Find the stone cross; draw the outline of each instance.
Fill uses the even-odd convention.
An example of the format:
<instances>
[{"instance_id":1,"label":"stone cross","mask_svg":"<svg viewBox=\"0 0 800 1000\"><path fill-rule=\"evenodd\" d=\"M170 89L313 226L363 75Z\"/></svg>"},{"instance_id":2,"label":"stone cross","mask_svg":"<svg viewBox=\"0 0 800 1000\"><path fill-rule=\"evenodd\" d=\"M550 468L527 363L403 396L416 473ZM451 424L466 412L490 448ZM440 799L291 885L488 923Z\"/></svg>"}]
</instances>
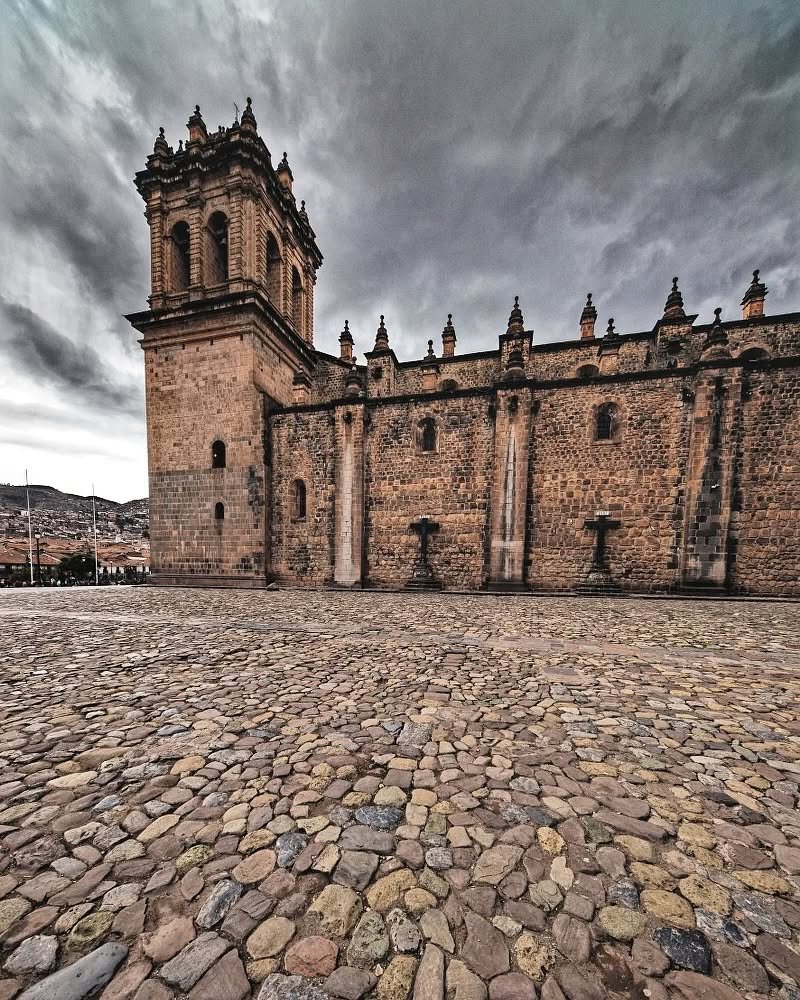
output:
<instances>
[{"instance_id":1,"label":"stone cross","mask_svg":"<svg viewBox=\"0 0 800 1000\"><path fill-rule=\"evenodd\" d=\"M605 566L606 562L606 535L609 530L619 528L622 523L618 520L610 520L608 512L598 512L596 518L587 520L583 523L585 527L597 532L594 552L593 557L593 565L598 566Z\"/></svg>"},{"instance_id":2,"label":"stone cross","mask_svg":"<svg viewBox=\"0 0 800 1000\"><path fill-rule=\"evenodd\" d=\"M420 536L420 551L414 567L411 579L407 586L412 588L431 589L440 587L434 576L428 560L428 548L430 536L439 530L440 525L426 516L421 516L418 521L410 524L409 528Z\"/></svg>"},{"instance_id":3,"label":"stone cross","mask_svg":"<svg viewBox=\"0 0 800 1000\"><path fill-rule=\"evenodd\" d=\"M426 516L422 516L418 521L409 525L411 530L417 532L420 536L420 561L427 566L428 563L428 547L430 535L438 531L440 526L439 524L431 520Z\"/></svg>"}]
</instances>

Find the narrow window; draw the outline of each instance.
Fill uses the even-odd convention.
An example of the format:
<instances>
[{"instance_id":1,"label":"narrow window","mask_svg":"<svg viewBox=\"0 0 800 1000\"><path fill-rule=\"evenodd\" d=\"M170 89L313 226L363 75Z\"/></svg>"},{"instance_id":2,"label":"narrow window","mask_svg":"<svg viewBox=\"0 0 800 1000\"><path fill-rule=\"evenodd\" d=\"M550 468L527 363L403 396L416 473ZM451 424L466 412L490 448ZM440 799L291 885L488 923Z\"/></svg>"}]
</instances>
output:
<instances>
[{"instance_id":1,"label":"narrow window","mask_svg":"<svg viewBox=\"0 0 800 1000\"><path fill-rule=\"evenodd\" d=\"M596 440L613 440L616 436L618 420L617 411L617 407L612 403L606 403L599 407L596 418Z\"/></svg>"},{"instance_id":2,"label":"narrow window","mask_svg":"<svg viewBox=\"0 0 800 1000\"><path fill-rule=\"evenodd\" d=\"M292 268L292 322L298 332L302 335L303 331L302 326L302 310L303 290L301 278L297 268Z\"/></svg>"},{"instance_id":3,"label":"narrow window","mask_svg":"<svg viewBox=\"0 0 800 1000\"><path fill-rule=\"evenodd\" d=\"M433 418L429 417L423 419L419 425L419 446L421 451L426 452L432 452L436 450L436 424Z\"/></svg>"},{"instance_id":4,"label":"narrow window","mask_svg":"<svg viewBox=\"0 0 800 1000\"><path fill-rule=\"evenodd\" d=\"M216 502L214 510L214 516L215 520L219 521L224 520L225 514L225 510L223 502Z\"/></svg>"},{"instance_id":5,"label":"narrow window","mask_svg":"<svg viewBox=\"0 0 800 1000\"><path fill-rule=\"evenodd\" d=\"M178 292L187 289L190 283L190 231L187 223L182 221L175 224L171 231L172 249L172 291Z\"/></svg>"},{"instance_id":6,"label":"narrow window","mask_svg":"<svg viewBox=\"0 0 800 1000\"><path fill-rule=\"evenodd\" d=\"M281 278L281 267L282 263L279 246L275 237L272 233L268 231L266 247L266 282L267 290L271 298L277 306L280 302Z\"/></svg>"},{"instance_id":7,"label":"narrow window","mask_svg":"<svg viewBox=\"0 0 800 1000\"><path fill-rule=\"evenodd\" d=\"M217 211L212 214L208 222L208 245L207 284L212 285L218 284L228 280L228 218L223 212Z\"/></svg>"},{"instance_id":8,"label":"narrow window","mask_svg":"<svg viewBox=\"0 0 800 1000\"><path fill-rule=\"evenodd\" d=\"M586 364L579 367L576 373L578 378L590 378L598 375L599 371L598 367L592 364Z\"/></svg>"},{"instance_id":9,"label":"narrow window","mask_svg":"<svg viewBox=\"0 0 800 1000\"><path fill-rule=\"evenodd\" d=\"M293 483L292 492L292 515L295 520L301 520L306 518L306 487L304 481L300 479L296 479Z\"/></svg>"},{"instance_id":10,"label":"narrow window","mask_svg":"<svg viewBox=\"0 0 800 1000\"><path fill-rule=\"evenodd\" d=\"M226 447L224 442L220 440L213 441L211 452L212 452L212 468L226 468Z\"/></svg>"}]
</instances>

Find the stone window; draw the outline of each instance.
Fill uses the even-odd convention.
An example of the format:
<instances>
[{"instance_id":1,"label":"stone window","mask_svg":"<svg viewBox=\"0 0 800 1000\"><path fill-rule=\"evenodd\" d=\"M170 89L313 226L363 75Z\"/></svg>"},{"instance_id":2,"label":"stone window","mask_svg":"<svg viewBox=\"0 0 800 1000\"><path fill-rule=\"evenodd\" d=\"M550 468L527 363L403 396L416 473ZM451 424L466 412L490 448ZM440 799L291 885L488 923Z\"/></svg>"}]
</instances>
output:
<instances>
[{"instance_id":1,"label":"stone window","mask_svg":"<svg viewBox=\"0 0 800 1000\"><path fill-rule=\"evenodd\" d=\"M217 440L212 443L211 451L212 457L212 468L221 469L226 467L226 447L224 442L220 440Z\"/></svg>"},{"instance_id":2,"label":"stone window","mask_svg":"<svg viewBox=\"0 0 800 1000\"><path fill-rule=\"evenodd\" d=\"M209 219L207 228L208 236L208 243L206 283L210 285L219 284L228 281L228 218L223 212L218 211L213 213Z\"/></svg>"},{"instance_id":3,"label":"stone window","mask_svg":"<svg viewBox=\"0 0 800 1000\"><path fill-rule=\"evenodd\" d=\"M770 356L767 350L761 347L754 346L744 349L739 355L739 359L743 361L755 361L767 359Z\"/></svg>"},{"instance_id":4,"label":"stone window","mask_svg":"<svg viewBox=\"0 0 800 1000\"><path fill-rule=\"evenodd\" d=\"M302 335L303 286L300 275L296 267L292 267L292 287L291 314L292 322L298 332Z\"/></svg>"},{"instance_id":5,"label":"stone window","mask_svg":"<svg viewBox=\"0 0 800 1000\"><path fill-rule=\"evenodd\" d=\"M282 263L279 245L274 235L268 231L266 245L266 284L268 293L276 305L280 303L281 295L281 273Z\"/></svg>"},{"instance_id":6,"label":"stone window","mask_svg":"<svg viewBox=\"0 0 800 1000\"><path fill-rule=\"evenodd\" d=\"M172 250L172 258L171 291L178 292L187 289L190 283L190 231L187 222L181 221L174 225L171 232Z\"/></svg>"},{"instance_id":7,"label":"stone window","mask_svg":"<svg viewBox=\"0 0 800 1000\"><path fill-rule=\"evenodd\" d=\"M292 516L294 520L304 520L306 517L307 504L306 506L306 486L303 480L297 478L292 485Z\"/></svg>"},{"instance_id":8,"label":"stone window","mask_svg":"<svg viewBox=\"0 0 800 1000\"><path fill-rule=\"evenodd\" d=\"M578 378L589 378L597 376L599 374L599 370L597 366L593 364L585 364L578 367L576 374Z\"/></svg>"},{"instance_id":9,"label":"stone window","mask_svg":"<svg viewBox=\"0 0 800 1000\"><path fill-rule=\"evenodd\" d=\"M225 510L223 502L216 502L214 510L214 516L215 520L219 521L224 520L225 514Z\"/></svg>"},{"instance_id":10,"label":"stone window","mask_svg":"<svg viewBox=\"0 0 800 1000\"><path fill-rule=\"evenodd\" d=\"M595 440L616 440L618 435L619 416L616 404L612 403L605 403L598 408L596 415L596 425Z\"/></svg>"},{"instance_id":11,"label":"stone window","mask_svg":"<svg viewBox=\"0 0 800 1000\"><path fill-rule=\"evenodd\" d=\"M432 452L436 451L437 441L437 432L435 420L431 417L426 417L418 424L418 447L421 452Z\"/></svg>"},{"instance_id":12,"label":"stone window","mask_svg":"<svg viewBox=\"0 0 800 1000\"><path fill-rule=\"evenodd\" d=\"M441 387L442 391L452 391L458 389L458 383L455 379L449 378L442 381Z\"/></svg>"}]
</instances>

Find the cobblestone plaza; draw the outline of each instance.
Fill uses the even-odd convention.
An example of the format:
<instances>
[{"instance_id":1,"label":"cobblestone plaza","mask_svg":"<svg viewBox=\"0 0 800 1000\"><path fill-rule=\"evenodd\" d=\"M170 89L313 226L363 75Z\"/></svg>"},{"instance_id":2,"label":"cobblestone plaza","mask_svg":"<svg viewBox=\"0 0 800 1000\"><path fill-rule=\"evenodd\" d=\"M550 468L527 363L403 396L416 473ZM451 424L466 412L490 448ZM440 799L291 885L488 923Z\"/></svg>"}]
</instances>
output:
<instances>
[{"instance_id":1,"label":"cobblestone plaza","mask_svg":"<svg viewBox=\"0 0 800 1000\"><path fill-rule=\"evenodd\" d=\"M800 998L800 633L796 603L551 598L383 593L152 590L118 588L0 593L0 999L195 1000L360 1000L532 1000Z\"/></svg>"}]
</instances>

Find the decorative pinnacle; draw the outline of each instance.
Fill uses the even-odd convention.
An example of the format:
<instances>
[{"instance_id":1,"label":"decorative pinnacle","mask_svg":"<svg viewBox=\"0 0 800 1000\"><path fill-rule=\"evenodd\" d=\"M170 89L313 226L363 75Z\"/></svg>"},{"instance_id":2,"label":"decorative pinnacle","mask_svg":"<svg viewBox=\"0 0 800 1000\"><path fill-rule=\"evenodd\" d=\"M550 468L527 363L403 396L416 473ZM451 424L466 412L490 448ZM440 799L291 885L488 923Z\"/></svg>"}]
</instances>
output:
<instances>
[{"instance_id":1,"label":"decorative pinnacle","mask_svg":"<svg viewBox=\"0 0 800 1000\"><path fill-rule=\"evenodd\" d=\"M514 306L509 317L508 328L508 332L520 334L524 332L524 324L523 315L519 305L519 296L515 296L514 302Z\"/></svg>"},{"instance_id":2,"label":"decorative pinnacle","mask_svg":"<svg viewBox=\"0 0 800 1000\"><path fill-rule=\"evenodd\" d=\"M154 144L154 153L158 154L167 155L169 154L169 148L165 136L165 131L163 125L159 129L159 133Z\"/></svg>"},{"instance_id":3,"label":"decorative pinnacle","mask_svg":"<svg viewBox=\"0 0 800 1000\"><path fill-rule=\"evenodd\" d=\"M241 121L242 126L255 131L257 127L257 123L252 108L252 101L250 97L246 97L246 108L242 114Z\"/></svg>"},{"instance_id":4,"label":"decorative pinnacle","mask_svg":"<svg viewBox=\"0 0 800 1000\"><path fill-rule=\"evenodd\" d=\"M587 295L587 300L581 315L581 323L596 321L597 315L597 310L592 301L592 294L590 291Z\"/></svg>"},{"instance_id":5,"label":"decorative pinnacle","mask_svg":"<svg viewBox=\"0 0 800 1000\"><path fill-rule=\"evenodd\" d=\"M433 346L433 340L429 338L428 342L428 346L427 357L431 358L435 357Z\"/></svg>"},{"instance_id":6,"label":"decorative pinnacle","mask_svg":"<svg viewBox=\"0 0 800 1000\"><path fill-rule=\"evenodd\" d=\"M678 276L673 278L671 291L666 301L664 309L664 316L667 318L684 318L685 314L683 308L683 299L678 287Z\"/></svg>"},{"instance_id":7,"label":"decorative pinnacle","mask_svg":"<svg viewBox=\"0 0 800 1000\"><path fill-rule=\"evenodd\" d=\"M715 326L721 326L721 314L722 310L721 307L716 307L714 311L715 318L712 325Z\"/></svg>"}]
</instances>

